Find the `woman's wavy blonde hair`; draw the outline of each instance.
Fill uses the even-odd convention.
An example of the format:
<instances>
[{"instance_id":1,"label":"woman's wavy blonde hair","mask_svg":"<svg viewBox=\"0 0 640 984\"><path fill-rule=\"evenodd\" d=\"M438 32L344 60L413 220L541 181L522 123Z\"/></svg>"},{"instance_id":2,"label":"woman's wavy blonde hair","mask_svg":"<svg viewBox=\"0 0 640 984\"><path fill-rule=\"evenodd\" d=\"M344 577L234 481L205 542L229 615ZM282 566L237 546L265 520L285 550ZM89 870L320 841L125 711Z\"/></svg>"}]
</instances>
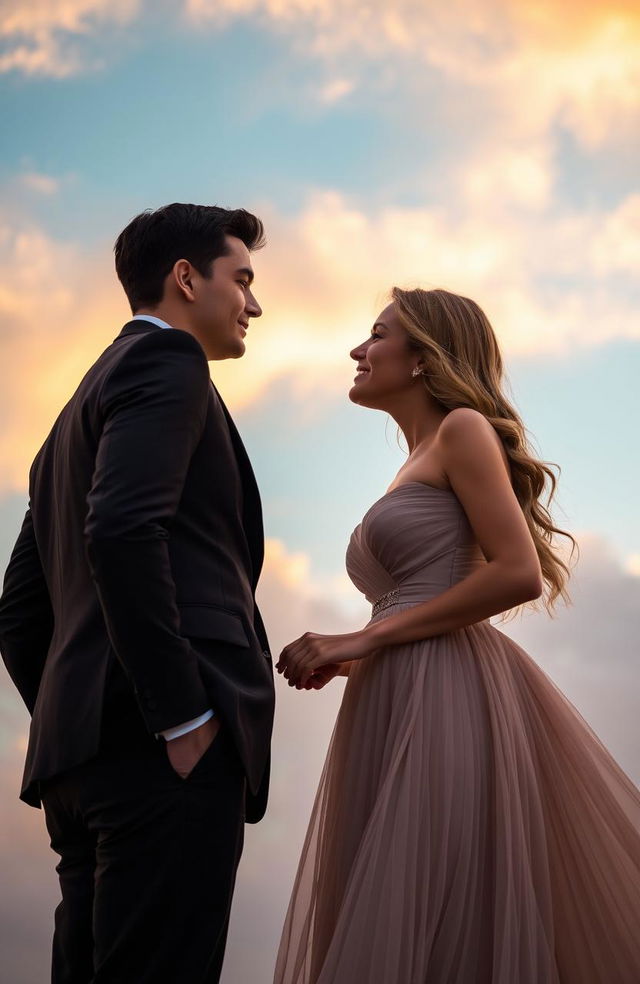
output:
<instances>
[{"instance_id":1,"label":"woman's wavy blonde hair","mask_svg":"<svg viewBox=\"0 0 640 984\"><path fill-rule=\"evenodd\" d=\"M411 348L420 353L424 363L424 381L431 395L447 409L470 407L482 413L500 436L510 463L512 485L523 512L538 554L545 586L541 601L549 613L558 599L569 600L566 585L570 575L569 567L562 559L553 539L558 535L568 538L572 544L570 560L577 546L572 535L554 526L549 509L557 484L553 468L559 467L539 460L533 455L522 420L503 392L503 362L495 334L484 312L474 301L442 289L406 290L394 286L392 296L401 321L408 335Z\"/></svg>"}]
</instances>

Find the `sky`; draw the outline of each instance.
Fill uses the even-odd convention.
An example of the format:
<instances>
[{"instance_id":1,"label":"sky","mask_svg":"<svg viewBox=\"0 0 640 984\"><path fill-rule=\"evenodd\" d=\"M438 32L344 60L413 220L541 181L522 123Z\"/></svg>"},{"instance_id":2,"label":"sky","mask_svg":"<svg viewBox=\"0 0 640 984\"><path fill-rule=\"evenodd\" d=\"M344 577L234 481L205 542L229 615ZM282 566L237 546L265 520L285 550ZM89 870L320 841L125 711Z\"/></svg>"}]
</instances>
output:
<instances>
[{"instance_id":1,"label":"sky","mask_svg":"<svg viewBox=\"0 0 640 984\"><path fill-rule=\"evenodd\" d=\"M4 0L0 5L0 451L0 571L4 569L24 511L29 463L85 370L120 330L129 313L113 270L112 244L122 227L142 209L180 200L248 207L265 221L268 243L253 259L263 318L252 323L243 360L212 365L212 373L245 439L263 495L267 548L260 597L274 653L304 631L346 631L365 624L369 610L344 573L345 544L367 507L385 491L405 457L392 420L348 403L353 370L348 351L366 336L392 286L442 286L475 298L488 313L503 347L511 390L542 457L562 466L556 520L577 535L581 549L570 607L551 620L537 613L506 625L583 714L631 777L640 782L638 638L640 634L640 519L637 507L640 343L640 13L636 0L453 0L446 4L415 0ZM223 984L268 983L305 825L340 698L340 681L318 694L297 694L279 686L271 805L266 819L248 833L236 894ZM16 801L28 718L2 671L0 703L0 944L13 984L45 980L57 885L42 815Z\"/></svg>"}]
</instances>

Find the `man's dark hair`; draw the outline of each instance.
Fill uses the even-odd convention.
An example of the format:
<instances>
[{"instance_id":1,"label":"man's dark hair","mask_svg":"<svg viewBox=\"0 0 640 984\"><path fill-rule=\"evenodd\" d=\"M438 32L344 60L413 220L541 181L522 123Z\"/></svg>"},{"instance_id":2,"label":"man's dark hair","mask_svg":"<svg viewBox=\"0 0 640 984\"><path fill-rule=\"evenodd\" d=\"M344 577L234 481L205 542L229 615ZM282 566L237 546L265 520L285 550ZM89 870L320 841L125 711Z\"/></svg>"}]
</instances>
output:
<instances>
[{"instance_id":1,"label":"man's dark hair","mask_svg":"<svg viewBox=\"0 0 640 984\"><path fill-rule=\"evenodd\" d=\"M162 299L165 279L178 259L187 259L205 279L211 275L211 264L215 259L228 253L226 235L237 237L252 251L264 245L264 230L262 222L253 214L243 209L230 210L215 206L174 203L154 210L147 210L136 216L119 235L114 246L116 271L134 313L142 307L155 307Z\"/></svg>"}]
</instances>

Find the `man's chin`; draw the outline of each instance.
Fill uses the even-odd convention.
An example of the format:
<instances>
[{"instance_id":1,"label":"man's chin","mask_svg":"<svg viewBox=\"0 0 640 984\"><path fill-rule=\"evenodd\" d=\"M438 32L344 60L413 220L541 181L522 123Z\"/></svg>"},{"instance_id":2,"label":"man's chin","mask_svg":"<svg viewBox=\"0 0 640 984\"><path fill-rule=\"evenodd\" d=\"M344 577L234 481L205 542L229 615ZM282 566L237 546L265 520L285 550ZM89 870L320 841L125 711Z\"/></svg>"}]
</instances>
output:
<instances>
[{"instance_id":1,"label":"man's chin","mask_svg":"<svg viewBox=\"0 0 640 984\"><path fill-rule=\"evenodd\" d=\"M230 345L223 350L217 350L216 354L208 356L210 361L222 361L230 359L237 359L242 357L246 351L246 347L244 342L240 340L236 340L232 345Z\"/></svg>"}]
</instances>

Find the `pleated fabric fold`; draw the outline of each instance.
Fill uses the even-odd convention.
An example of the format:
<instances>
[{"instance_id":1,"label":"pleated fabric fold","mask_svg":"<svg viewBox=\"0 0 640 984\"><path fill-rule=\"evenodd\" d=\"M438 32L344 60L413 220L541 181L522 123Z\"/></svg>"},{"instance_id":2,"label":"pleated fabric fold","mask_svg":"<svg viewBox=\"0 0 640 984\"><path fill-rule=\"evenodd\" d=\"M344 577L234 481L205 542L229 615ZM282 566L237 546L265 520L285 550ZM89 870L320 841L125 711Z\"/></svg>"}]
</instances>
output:
<instances>
[{"instance_id":1,"label":"pleated fabric fold","mask_svg":"<svg viewBox=\"0 0 640 984\"><path fill-rule=\"evenodd\" d=\"M274 979L277 984L638 984L640 980L640 793L570 702L522 648L486 622L441 637L387 649L352 667L320 782L282 936Z\"/></svg>"}]
</instances>

